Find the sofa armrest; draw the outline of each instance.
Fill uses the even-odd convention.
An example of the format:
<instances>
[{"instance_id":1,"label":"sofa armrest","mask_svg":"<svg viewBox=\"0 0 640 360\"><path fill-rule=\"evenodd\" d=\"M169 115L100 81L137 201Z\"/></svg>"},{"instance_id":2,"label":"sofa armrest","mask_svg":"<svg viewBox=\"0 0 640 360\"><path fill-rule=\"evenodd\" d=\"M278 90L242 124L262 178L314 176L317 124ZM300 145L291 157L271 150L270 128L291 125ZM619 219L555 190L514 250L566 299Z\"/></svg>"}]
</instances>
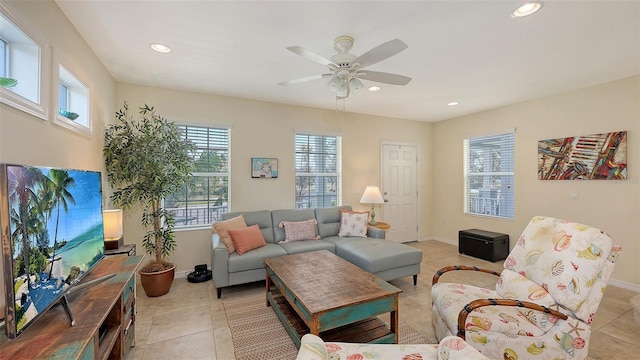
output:
<instances>
[{"instance_id":1,"label":"sofa armrest","mask_svg":"<svg viewBox=\"0 0 640 360\"><path fill-rule=\"evenodd\" d=\"M369 237L381 239L385 239L386 235L386 231L385 230L373 227L368 227L367 232L367 236Z\"/></svg>"},{"instance_id":2,"label":"sofa armrest","mask_svg":"<svg viewBox=\"0 0 640 360\"><path fill-rule=\"evenodd\" d=\"M212 277L215 287L218 288L229 286L229 254L228 250L218 235L215 232L212 236Z\"/></svg>"}]
</instances>

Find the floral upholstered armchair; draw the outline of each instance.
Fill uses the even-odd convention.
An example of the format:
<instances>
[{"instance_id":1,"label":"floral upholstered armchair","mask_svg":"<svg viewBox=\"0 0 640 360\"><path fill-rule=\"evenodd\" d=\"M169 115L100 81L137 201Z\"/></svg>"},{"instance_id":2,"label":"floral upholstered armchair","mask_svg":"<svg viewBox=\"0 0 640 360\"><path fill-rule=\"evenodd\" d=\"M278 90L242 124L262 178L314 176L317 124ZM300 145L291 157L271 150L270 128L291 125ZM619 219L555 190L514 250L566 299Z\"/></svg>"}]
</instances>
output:
<instances>
[{"instance_id":1,"label":"floral upholstered armchair","mask_svg":"<svg viewBox=\"0 0 640 360\"><path fill-rule=\"evenodd\" d=\"M438 344L412 344L408 345L398 344L370 344L335 342L324 342L319 336L307 334L301 338L301 345L296 360L421 360L490 360L458 337L450 336L444 339Z\"/></svg>"},{"instance_id":2,"label":"floral upholstered armchair","mask_svg":"<svg viewBox=\"0 0 640 360\"><path fill-rule=\"evenodd\" d=\"M458 335L490 359L583 359L587 358L592 322L621 248L613 245L610 237L602 231L586 225L548 217L534 217L527 226L504 263L504 270L499 274L490 270L467 266L451 266L439 270L433 278L432 295L433 322L438 340L450 335ZM452 270L470 270L488 272L499 276L494 290L461 284L438 282L441 275Z\"/></svg>"}]
</instances>

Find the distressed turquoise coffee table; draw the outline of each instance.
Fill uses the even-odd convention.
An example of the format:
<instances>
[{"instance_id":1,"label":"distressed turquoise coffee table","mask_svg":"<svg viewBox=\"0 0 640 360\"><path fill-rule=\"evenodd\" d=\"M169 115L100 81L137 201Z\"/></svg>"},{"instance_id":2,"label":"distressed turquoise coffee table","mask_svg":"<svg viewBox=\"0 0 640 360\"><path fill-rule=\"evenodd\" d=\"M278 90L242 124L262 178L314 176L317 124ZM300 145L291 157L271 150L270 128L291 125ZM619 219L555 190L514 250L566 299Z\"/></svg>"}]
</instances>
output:
<instances>
[{"instance_id":1,"label":"distressed turquoise coffee table","mask_svg":"<svg viewBox=\"0 0 640 360\"><path fill-rule=\"evenodd\" d=\"M368 343L398 343L398 295L401 290L326 250L312 252L282 256L265 260L266 270L266 291L267 307L271 305L298 348L302 336L307 333L318 335L326 341L334 341ZM390 312L390 325L386 324L376 316Z\"/></svg>"}]
</instances>

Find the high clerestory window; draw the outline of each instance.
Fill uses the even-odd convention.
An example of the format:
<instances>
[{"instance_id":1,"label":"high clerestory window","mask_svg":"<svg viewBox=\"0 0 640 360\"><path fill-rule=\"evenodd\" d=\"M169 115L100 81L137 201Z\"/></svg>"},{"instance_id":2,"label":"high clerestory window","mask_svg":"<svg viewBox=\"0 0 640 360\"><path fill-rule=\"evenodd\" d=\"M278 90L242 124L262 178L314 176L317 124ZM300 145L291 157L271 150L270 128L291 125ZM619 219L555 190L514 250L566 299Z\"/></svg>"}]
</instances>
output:
<instances>
[{"instance_id":1,"label":"high clerestory window","mask_svg":"<svg viewBox=\"0 0 640 360\"><path fill-rule=\"evenodd\" d=\"M89 87L75 74L62 64L59 64L57 95L57 102L56 113L54 119L55 123L86 135L91 135L92 128L91 107L90 100L91 100ZM61 55L54 56L55 63L61 61Z\"/></svg>"},{"instance_id":2,"label":"high clerestory window","mask_svg":"<svg viewBox=\"0 0 640 360\"><path fill-rule=\"evenodd\" d=\"M6 2L0 0L0 101L8 105L45 120L48 120L49 79L50 75L49 49L43 39L25 19Z\"/></svg>"},{"instance_id":3,"label":"high clerestory window","mask_svg":"<svg viewBox=\"0 0 640 360\"><path fill-rule=\"evenodd\" d=\"M7 42L0 38L0 77L6 77L7 75L7 62L8 46Z\"/></svg>"},{"instance_id":4,"label":"high clerestory window","mask_svg":"<svg viewBox=\"0 0 640 360\"><path fill-rule=\"evenodd\" d=\"M513 219L515 211L514 186L515 171L514 148L515 135L514 130L502 133L468 138L464 140L464 213L470 214Z\"/></svg>"},{"instance_id":5,"label":"high clerestory window","mask_svg":"<svg viewBox=\"0 0 640 360\"><path fill-rule=\"evenodd\" d=\"M208 226L213 222L220 220L221 215L229 211L230 205L229 187L231 174L229 165L230 155L230 136L231 130L227 128L222 128L182 125L178 127L183 131L184 139L194 143L198 149L195 153L196 168L193 174L193 181L191 186L185 185L184 190L165 199L165 207L174 217L176 228L184 228Z\"/></svg>"},{"instance_id":6,"label":"high clerestory window","mask_svg":"<svg viewBox=\"0 0 640 360\"><path fill-rule=\"evenodd\" d=\"M341 205L341 175L341 136L321 135L305 133L297 133L295 139L296 175L296 193L295 208L321 208L337 206Z\"/></svg>"}]
</instances>

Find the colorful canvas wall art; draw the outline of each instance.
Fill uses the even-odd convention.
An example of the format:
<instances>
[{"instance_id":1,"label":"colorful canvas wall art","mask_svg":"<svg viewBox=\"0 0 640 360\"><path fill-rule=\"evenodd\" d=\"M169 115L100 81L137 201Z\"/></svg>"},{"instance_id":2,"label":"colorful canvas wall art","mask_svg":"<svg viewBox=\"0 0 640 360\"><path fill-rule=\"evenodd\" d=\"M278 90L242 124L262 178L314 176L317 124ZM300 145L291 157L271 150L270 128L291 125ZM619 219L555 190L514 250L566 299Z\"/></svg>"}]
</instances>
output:
<instances>
[{"instance_id":1,"label":"colorful canvas wall art","mask_svg":"<svg viewBox=\"0 0 640 360\"><path fill-rule=\"evenodd\" d=\"M278 158L251 158L252 166L252 178L278 178Z\"/></svg>"},{"instance_id":2,"label":"colorful canvas wall art","mask_svg":"<svg viewBox=\"0 0 640 360\"><path fill-rule=\"evenodd\" d=\"M621 131L608 133L544 140L538 141L538 179L543 180L625 180L627 176L627 158L626 153L627 131Z\"/></svg>"}]
</instances>

